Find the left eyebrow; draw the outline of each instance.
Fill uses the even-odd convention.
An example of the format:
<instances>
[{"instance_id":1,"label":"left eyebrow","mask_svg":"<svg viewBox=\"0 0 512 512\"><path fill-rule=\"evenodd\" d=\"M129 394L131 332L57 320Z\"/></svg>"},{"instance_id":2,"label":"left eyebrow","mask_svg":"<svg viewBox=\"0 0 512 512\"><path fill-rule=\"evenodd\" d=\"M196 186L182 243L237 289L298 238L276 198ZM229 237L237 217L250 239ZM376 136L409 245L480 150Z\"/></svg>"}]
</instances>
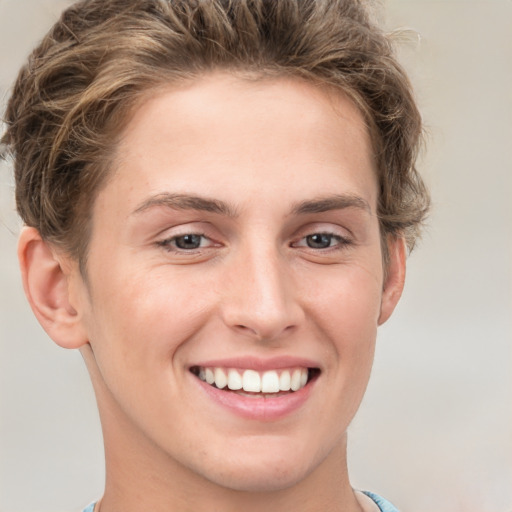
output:
<instances>
[{"instance_id":1,"label":"left eyebrow","mask_svg":"<svg viewBox=\"0 0 512 512\"><path fill-rule=\"evenodd\" d=\"M304 201L296 204L292 210L292 214L302 214L321 213L333 210L340 210L348 208L355 208L364 210L371 214L372 213L371 208L368 202L360 196L348 194L343 194L339 195L334 195L311 200Z\"/></svg>"},{"instance_id":2,"label":"left eyebrow","mask_svg":"<svg viewBox=\"0 0 512 512\"><path fill-rule=\"evenodd\" d=\"M204 211L232 217L236 217L237 213L232 207L225 202L210 198L192 195L182 194L161 193L153 196L146 200L133 211L133 214L139 214L151 208L159 206L164 206L172 209L183 210L191 210Z\"/></svg>"}]
</instances>

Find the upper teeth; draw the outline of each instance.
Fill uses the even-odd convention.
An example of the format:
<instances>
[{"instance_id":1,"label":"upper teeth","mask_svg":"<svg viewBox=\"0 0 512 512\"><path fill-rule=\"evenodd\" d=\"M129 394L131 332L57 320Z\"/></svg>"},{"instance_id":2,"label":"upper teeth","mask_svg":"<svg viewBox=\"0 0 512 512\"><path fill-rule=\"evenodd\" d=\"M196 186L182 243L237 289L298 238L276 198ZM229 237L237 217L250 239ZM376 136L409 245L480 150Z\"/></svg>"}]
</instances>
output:
<instances>
[{"instance_id":1,"label":"upper teeth","mask_svg":"<svg viewBox=\"0 0 512 512\"><path fill-rule=\"evenodd\" d=\"M249 392L277 393L281 391L296 391L305 386L308 380L308 370L305 368L300 368L280 370L271 370L263 372L259 372L249 369L239 371L233 368L228 369L217 367L212 368L208 367L200 367L197 376L202 380L221 389L226 387L231 390L242 390Z\"/></svg>"}]
</instances>

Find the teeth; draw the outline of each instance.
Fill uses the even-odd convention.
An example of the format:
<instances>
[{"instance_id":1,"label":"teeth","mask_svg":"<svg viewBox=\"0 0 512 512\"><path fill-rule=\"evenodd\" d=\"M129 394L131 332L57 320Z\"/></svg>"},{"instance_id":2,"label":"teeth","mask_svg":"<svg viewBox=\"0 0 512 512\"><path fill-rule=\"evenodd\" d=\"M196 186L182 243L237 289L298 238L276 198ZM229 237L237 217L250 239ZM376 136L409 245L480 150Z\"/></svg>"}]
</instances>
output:
<instances>
[{"instance_id":1,"label":"teeth","mask_svg":"<svg viewBox=\"0 0 512 512\"><path fill-rule=\"evenodd\" d=\"M308 374L307 370L303 369L301 371L300 383L300 387L304 387L306 384L308 380Z\"/></svg>"},{"instance_id":2,"label":"teeth","mask_svg":"<svg viewBox=\"0 0 512 512\"><path fill-rule=\"evenodd\" d=\"M255 371L251 370L245 370L243 374L243 387L244 391L251 392L261 392L261 379L259 373Z\"/></svg>"},{"instance_id":3,"label":"teeth","mask_svg":"<svg viewBox=\"0 0 512 512\"><path fill-rule=\"evenodd\" d=\"M205 381L209 384L213 384L215 380L214 373L210 368L206 368L205 371Z\"/></svg>"},{"instance_id":4,"label":"teeth","mask_svg":"<svg viewBox=\"0 0 512 512\"><path fill-rule=\"evenodd\" d=\"M243 385L242 377L240 375L237 370L231 369L228 372L228 388L231 390L238 390L242 389Z\"/></svg>"},{"instance_id":5,"label":"teeth","mask_svg":"<svg viewBox=\"0 0 512 512\"><path fill-rule=\"evenodd\" d=\"M276 371L268 371L263 374L261 381L261 391L264 393L275 393L280 391L279 377Z\"/></svg>"},{"instance_id":6,"label":"teeth","mask_svg":"<svg viewBox=\"0 0 512 512\"><path fill-rule=\"evenodd\" d=\"M281 370L271 370L260 373L254 370L247 369L241 373L239 370L231 368L227 369L218 367L212 368L206 368L200 367L196 374L201 380L220 389L227 388L234 391L242 390L246 392L259 393L276 393L290 391L297 391L306 385L308 381L308 370L305 368L300 368Z\"/></svg>"},{"instance_id":7,"label":"teeth","mask_svg":"<svg viewBox=\"0 0 512 512\"><path fill-rule=\"evenodd\" d=\"M215 368L214 372L215 380L215 384L217 388L222 389L226 386L228 381L225 372L220 368Z\"/></svg>"},{"instance_id":8,"label":"teeth","mask_svg":"<svg viewBox=\"0 0 512 512\"><path fill-rule=\"evenodd\" d=\"M295 369L297 370L294 370L291 376L291 389L292 391L296 391L301 388L300 387L301 377L301 370L299 369Z\"/></svg>"},{"instance_id":9,"label":"teeth","mask_svg":"<svg viewBox=\"0 0 512 512\"><path fill-rule=\"evenodd\" d=\"M289 391L291 388L291 378L290 373L289 371L285 371L283 372L282 372L279 378L279 384L280 390L285 391Z\"/></svg>"}]
</instances>

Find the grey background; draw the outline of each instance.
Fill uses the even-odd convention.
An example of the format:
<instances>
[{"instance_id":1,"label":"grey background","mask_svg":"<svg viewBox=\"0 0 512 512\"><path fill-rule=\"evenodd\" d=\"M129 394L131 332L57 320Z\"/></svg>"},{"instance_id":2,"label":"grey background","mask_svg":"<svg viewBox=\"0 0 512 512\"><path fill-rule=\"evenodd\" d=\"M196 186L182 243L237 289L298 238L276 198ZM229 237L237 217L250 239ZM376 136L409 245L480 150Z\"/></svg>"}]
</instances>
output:
<instances>
[{"instance_id":1,"label":"grey background","mask_svg":"<svg viewBox=\"0 0 512 512\"><path fill-rule=\"evenodd\" d=\"M424 240L409 260L407 288L393 319L381 329L372 380L361 410L351 426L349 449L354 486L377 491L393 500L405 512L512 512L512 265L512 2L508 0L483 1L388 0L379 14L389 28L410 28L401 45L400 56L412 77L429 132L428 151L422 158L420 167L433 192L434 208ZM53 512L77 510L100 495L103 482L103 459L100 429L91 388L79 354L55 347L35 321L23 296L16 261L16 237L20 226L13 209L11 169L0 163L0 512ZM21 62L67 3L63 0L0 0L0 109Z\"/></svg>"}]
</instances>

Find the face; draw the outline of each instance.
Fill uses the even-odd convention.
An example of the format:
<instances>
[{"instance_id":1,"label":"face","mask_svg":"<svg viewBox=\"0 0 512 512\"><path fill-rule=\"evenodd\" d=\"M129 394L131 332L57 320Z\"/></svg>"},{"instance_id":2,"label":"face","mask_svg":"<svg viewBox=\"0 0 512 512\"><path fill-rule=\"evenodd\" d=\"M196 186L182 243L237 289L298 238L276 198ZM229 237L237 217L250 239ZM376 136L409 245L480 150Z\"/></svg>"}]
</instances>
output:
<instances>
[{"instance_id":1,"label":"face","mask_svg":"<svg viewBox=\"0 0 512 512\"><path fill-rule=\"evenodd\" d=\"M104 424L107 453L126 450L135 458L151 451L153 461L164 461L198 477L231 489L268 490L290 486L325 467L337 465L344 434L361 401L371 370L377 324L391 312L394 302L385 299L379 228L376 216L377 186L369 138L360 114L347 98L298 81L284 80L251 82L221 74L206 77L182 88L159 92L140 107L127 126L118 150L116 171L95 202L87 268L88 283L77 286L73 299L92 350L88 360Z\"/></svg>"}]
</instances>

